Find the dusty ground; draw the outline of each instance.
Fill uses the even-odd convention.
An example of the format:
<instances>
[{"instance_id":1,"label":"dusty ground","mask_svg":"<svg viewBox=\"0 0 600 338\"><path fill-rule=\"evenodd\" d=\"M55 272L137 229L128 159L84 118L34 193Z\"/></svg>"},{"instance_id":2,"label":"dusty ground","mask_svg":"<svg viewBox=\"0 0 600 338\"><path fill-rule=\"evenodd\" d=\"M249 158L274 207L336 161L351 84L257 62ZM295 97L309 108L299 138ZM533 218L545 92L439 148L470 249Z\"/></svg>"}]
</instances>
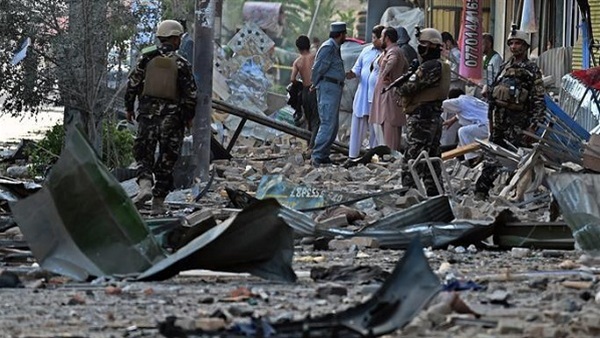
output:
<instances>
[{"instance_id":1,"label":"dusty ground","mask_svg":"<svg viewBox=\"0 0 600 338\"><path fill-rule=\"evenodd\" d=\"M323 251L314 250L310 239L297 240L293 267L300 278L296 284L275 283L244 275L232 275L203 271L182 275L164 282L145 283L113 280L98 280L91 283L78 283L40 271L32 265L36 262L28 252L0 249L0 268L16 272L23 282L24 288L0 288L0 337L159 337L157 325L171 315L178 317L181 324L190 327L216 328L246 321L251 317L262 316L276 322L339 311L365 301L383 283L374 277L361 280L328 282L311 280L310 275L311 268L337 265L378 267L390 273L404 251L354 247ZM600 271L600 265L575 251L532 250L494 251L450 247L444 250L425 251L431 267L443 281L453 278L464 281L474 280L483 289L478 291L443 292L407 327L389 337L595 337L600 335L600 287L597 282ZM322 188L357 192L396 188L398 181L397 163L384 162L348 169L338 167L314 169L299 159L293 144L254 148L247 139L235 148L236 159L230 162L219 162L218 175L210 192L201 202L211 206L225 206L227 201L223 189L230 186L254 193L263 173L282 173L293 181L314 184ZM468 214L486 218L498 210L488 204L474 204ZM400 208L392 203L369 213L368 218L374 220ZM536 219L547 216L546 210L521 210L520 214ZM472 205L472 200L464 200L466 182L462 180L455 185L464 188L457 199ZM17 229L0 235L0 239L20 239Z\"/></svg>"},{"instance_id":2,"label":"dusty ground","mask_svg":"<svg viewBox=\"0 0 600 338\"><path fill-rule=\"evenodd\" d=\"M268 316L273 320L296 319L343 309L363 301L377 288L378 282L314 282L307 275L313 266L350 265L378 266L390 271L403 252L373 249L350 252L328 251L313 251L311 246L297 246L296 258L305 261L305 257L324 257L321 263L295 262L294 267L302 278L294 285L273 283L246 276L216 276L208 272L202 277L185 276L159 283L137 283L121 282L94 284L65 283L59 278L50 279L50 283L28 281L23 289L0 289L0 325L3 337L120 337L158 336L157 323L171 316L201 321L224 312L230 314L233 321L247 321L249 316ZM444 263L446 271L467 279L481 277L485 291L459 291L459 297L482 316L478 320L472 314L442 313L434 322L427 320L389 336L454 337L594 337L600 334L599 307L593 298L599 287L595 281L582 289L574 289L564 286L564 281L588 279L570 276L551 276L528 277L521 281L506 281L484 282L483 275L509 271L513 273L552 270L562 270L558 267L567 260L576 261L580 255L574 252L533 251L528 257L516 259L508 252L482 252L458 254L445 250L431 252L429 261L435 272ZM334 284L347 290L347 296L319 296L319 288ZM241 288L246 288L253 292L251 296L234 298ZM505 301L495 298L503 289L509 293ZM498 300L497 304L490 304L490 298Z\"/></svg>"}]
</instances>

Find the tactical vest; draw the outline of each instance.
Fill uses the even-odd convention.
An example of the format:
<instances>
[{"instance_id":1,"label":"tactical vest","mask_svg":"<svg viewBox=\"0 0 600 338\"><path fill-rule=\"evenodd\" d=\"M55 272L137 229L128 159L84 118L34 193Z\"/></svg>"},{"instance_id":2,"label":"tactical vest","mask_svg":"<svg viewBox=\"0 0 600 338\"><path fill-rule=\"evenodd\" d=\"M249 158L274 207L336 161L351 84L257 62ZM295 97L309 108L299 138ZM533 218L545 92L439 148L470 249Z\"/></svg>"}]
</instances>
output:
<instances>
[{"instance_id":1,"label":"tactical vest","mask_svg":"<svg viewBox=\"0 0 600 338\"><path fill-rule=\"evenodd\" d=\"M422 90L410 97L405 96L402 98L405 114L411 114L419 106L425 103L447 100L448 93L450 86L450 75L451 77L450 65L445 62L439 61L442 66L442 71L441 78L437 85Z\"/></svg>"},{"instance_id":2,"label":"tactical vest","mask_svg":"<svg viewBox=\"0 0 600 338\"><path fill-rule=\"evenodd\" d=\"M511 110L524 110L528 103L530 89L526 88L527 84L533 83L535 75L525 68L518 66L510 65L503 70L496 80L492 92L492 97L494 102L497 106Z\"/></svg>"},{"instance_id":3,"label":"tactical vest","mask_svg":"<svg viewBox=\"0 0 600 338\"><path fill-rule=\"evenodd\" d=\"M146 67L145 73L144 84L142 95L146 96L174 101L178 101L179 97L177 84L178 72L178 67L176 61L177 57L174 53L172 56L168 56L160 55L156 56L149 61Z\"/></svg>"}]
</instances>

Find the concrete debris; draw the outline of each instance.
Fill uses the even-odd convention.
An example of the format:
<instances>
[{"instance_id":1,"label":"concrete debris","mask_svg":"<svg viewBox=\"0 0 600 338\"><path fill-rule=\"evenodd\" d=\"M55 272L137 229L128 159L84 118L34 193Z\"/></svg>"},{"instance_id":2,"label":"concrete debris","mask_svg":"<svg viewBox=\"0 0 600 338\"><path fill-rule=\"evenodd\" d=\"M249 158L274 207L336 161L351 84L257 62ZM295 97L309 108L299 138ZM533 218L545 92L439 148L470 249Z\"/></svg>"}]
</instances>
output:
<instances>
[{"instance_id":1,"label":"concrete debris","mask_svg":"<svg viewBox=\"0 0 600 338\"><path fill-rule=\"evenodd\" d=\"M523 258L528 257L531 253L531 251L529 249L525 248L516 248L516 247L511 249L511 256L514 258Z\"/></svg>"},{"instance_id":2,"label":"concrete debris","mask_svg":"<svg viewBox=\"0 0 600 338\"><path fill-rule=\"evenodd\" d=\"M30 171L29 167L25 166L13 166L6 169L6 174L7 176L12 178L19 179L29 178L30 176L29 171L30 173Z\"/></svg>"},{"instance_id":3,"label":"concrete debris","mask_svg":"<svg viewBox=\"0 0 600 338\"><path fill-rule=\"evenodd\" d=\"M596 172L600 172L600 135L591 135L589 142L585 147L583 155L583 167L592 170Z\"/></svg>"}]
</instances>

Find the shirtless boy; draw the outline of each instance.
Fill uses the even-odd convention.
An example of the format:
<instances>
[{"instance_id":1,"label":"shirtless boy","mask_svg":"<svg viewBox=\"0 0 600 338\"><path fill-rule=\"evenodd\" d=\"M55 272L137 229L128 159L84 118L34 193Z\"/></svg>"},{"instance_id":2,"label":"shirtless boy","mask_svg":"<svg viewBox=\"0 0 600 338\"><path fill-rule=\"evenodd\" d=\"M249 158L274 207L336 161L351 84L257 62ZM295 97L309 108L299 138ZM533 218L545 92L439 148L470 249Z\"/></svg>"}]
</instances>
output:
<instances>
[{"instance_id":1,"label":"shirtless boy","mask_svg":"<svg viewBox=\"0 0 600 338\"><path fill-rule=\"evenodd\" d=\"M297 82L299 77L303 85L302 96L302 106L306 120L308 121L308 128L311 133L311 138L309 142L308 148L311 149L313 148L320 121L318 113L316 91L310 91L311 84L312 67L315 59L315 54L310 51L311 44L309 38L304 35L300 35L296 41L296 45L301 55L294 61L292 67L291 82Z\"/></svg>"}]
</instances>

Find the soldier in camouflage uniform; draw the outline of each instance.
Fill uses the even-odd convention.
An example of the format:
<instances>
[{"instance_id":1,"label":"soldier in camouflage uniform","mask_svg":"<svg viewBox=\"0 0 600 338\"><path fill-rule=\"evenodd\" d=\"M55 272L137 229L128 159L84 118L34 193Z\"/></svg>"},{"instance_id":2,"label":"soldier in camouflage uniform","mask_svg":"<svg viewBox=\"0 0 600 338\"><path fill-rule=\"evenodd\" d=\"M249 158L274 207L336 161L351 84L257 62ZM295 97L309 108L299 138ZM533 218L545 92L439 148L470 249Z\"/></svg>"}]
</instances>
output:
<instances>
[{"instance_id":1,"label":"soldier in camouflage uniform","mask_svg":"<svg viewBox=\"0 0 600 338\"><path fill-rule=\"evenodd\" d=\"M442 44L441 34L433 28L427 28L417 32L419 41L418 52L422 59L421 64L407 82L401 85L399 89L407 119L407 141L408 145L405 152L405 165L402 175L402 183L404 187L416 187L415 183L407 165L409 160L417 158L422 151L427 151L430 157L440 157L440 142L443 121L441 117L442 110L442 102L446 99L450 84L450 66L440 60ZM427 164L422 163L417 166L417 170L424 183L427 195L432 196L439 195L434 180ZM434 168L437 176L440 180L441 169L438 163L434 163Z\"/></svg>"},{"instance_id":2,"label":"soldier in camouflage uniform","mask_svg":"<svg viewBox=\"0 0 600 338\"><path fill-rule=\"evenodd\" d=\"M535 62L528 60L527 51L529 47L529 35L514 28L507 38L507 43L513 56L502 66L499 74L487 92L490 99L489 111L490 133L490 141L503 147L507 147L507 141L517 147L531 147L531 140L522 133L525 129L535 133L537 123L543 123L545 116L545 104L544 97L545 91L543 84L541 71ZM475 194L476 199L485 199L497 176L501 167L497 160L488 154L485 158L483 171L476 183Z\"/></svg>"},{"instance_id":3,"label":"soldier in camouflage uniform","mask_svg":"<svg viewBox=\"0 0 600 338\"><path fill-rule=\"evenodd\" d=\"M173 169L179 155L186 126L190 127L195 114L196 96L196 85L193 77L191 65L187 60L176 53L181 43L181 36L184 32L182 25L175 20L165 20L158 25L157 36L161 44L142 50L142 56L135 68L129 75L125 97L125 103L128 121L132 122L134 118L134 104L137 97L139 102L137 120L139 124L138 131L134 146L134 157L138 164L137 180L141 190L133 200L137 207L152 199L152 213L165 213L164 199L173 186ZM158 143L159 147L158 157L155 161L155 151Z\"/></svg>"}]
</instances>

